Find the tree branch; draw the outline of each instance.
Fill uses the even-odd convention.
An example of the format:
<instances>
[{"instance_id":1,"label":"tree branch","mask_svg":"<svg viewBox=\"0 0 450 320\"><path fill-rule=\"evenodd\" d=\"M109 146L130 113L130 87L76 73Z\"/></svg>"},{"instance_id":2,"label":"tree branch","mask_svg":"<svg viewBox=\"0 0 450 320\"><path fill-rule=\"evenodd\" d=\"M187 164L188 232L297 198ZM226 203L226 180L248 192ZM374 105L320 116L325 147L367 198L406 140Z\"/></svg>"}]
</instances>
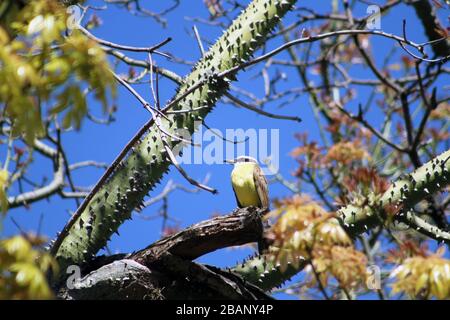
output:
<instances>
[{"instance_id":1,"label":"tree branch","mask_svg":"<svg viewBox=\"0 0 450 320\"><path fill-rule=\"evenodd\" d=\"M433 41L431 45L436 56L446 57L446 56L450 55L450 45L448 39L444 38L445 30L442 26L437 16L435 8L431 5L430 1L426 0L415 0L408 3L413 6L415 10L417 15L422 23L429 41ZM441 41L434 41L439 39Z\"/></svg>"},{"instance_id":2,"label":"tree branch","mask_svg":"<svg viewBox=\"0 0 450 320\"><path fill-rule=\"evenodd\" d=\"M174 235L165 238L132 255L131 258L143 264L148 265L166 251L167 252L186 259L193 260L205 254L222 248L240 245L252 242L258 242L262 238L263 228L261 220L262 212L260 209L250 207L248 208L238 209L229 215L216 217L196 224Z\"/></svg>"},{"instance_id":3,"label":"tree branch","mask_svg":"<svg viewBox=\"0 0 450 320\"><path fill-rule=\"evenodd\" d=\"M83 268L89 274L71 284L74 288L59 287L59 297L66 299L173 299L184 297L235 299L271 299L262 290L229 271L225 271L211 266L207 266L192 262L191 260L217 249L258 241L262 237L263 229L261 217L262 213L260 209L250 207L237 210L228 215L218 217L198 223L174 235L166 237L144 249L130 255L118 255L110 257L99 257Z\"/></svg>"}]
</instances>

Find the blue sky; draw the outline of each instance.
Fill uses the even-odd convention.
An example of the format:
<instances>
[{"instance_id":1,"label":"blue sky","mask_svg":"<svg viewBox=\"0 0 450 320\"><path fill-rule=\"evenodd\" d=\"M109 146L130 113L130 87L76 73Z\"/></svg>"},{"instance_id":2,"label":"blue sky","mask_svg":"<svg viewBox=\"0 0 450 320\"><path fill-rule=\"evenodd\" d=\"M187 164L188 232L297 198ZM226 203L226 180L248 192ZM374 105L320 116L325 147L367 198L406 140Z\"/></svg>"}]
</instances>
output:
<instances>
[{"instance_id":1,"label":"blue sky","mask_svg":"<svg viewBox=\"0 0 450 320\"><path fill-rule=\"evenodd\" d=\"M150 46L170 36L173 40L162 49L190 62L200 58L200 53L192 34L193 21L187 17L209 17L202 0L182 0L179 8L167 15L168 27L164 29L150 18L136 17L111 5L107 11L96 11L104 25L92 32L99 37L121 44L140 46ZM269 103L267 110L275 113L299 116L304 120L300 123L267 118L247 110L220 103L206 119L207 126L220 129L222 133L227 129L278 129L280 138L279 152L280 172L285 178L293 181L291 174L297 164L288 154L298 143L293 134L307 132L312 139L319 139L317 127L306 94L294 102L280 109ZM93 160L110 163L129 139L150 116L129 93L120 87L117 102L118 110L115 115L116 121L107 127L85 121L81 131L68 133L62 137L70 163L87 160ZM231 166L218 164L210 165L191 164L183 167L195 179L202 180L206 174L210 175L209 185L220 190L216 196L204 191L194 194L176 191L169 198L169 214L178 220L181 228L208 218L213 214L227 214L235 208L235 200L229 180ZM28 209L22 208L11 210L3 222L2 236L8 236L19 232L9 217L13 218L26 230L36 230L42 214L43 218L41 232L51 238L63 227L69 217L69 210L74 211L76 207L74 200L62 200L57 197L34 204ZM160 238L162 219L146 220L135 214L133 220L125 222L119 230L120 236L114 235L108 245L112 252L128 252L140 249ZM422 28L417 22L415 14L410 7L402 6L402 10L396 10L397 14L382 20L382 30L401 35L402 29L401 21L404 17L409 20L409 38L417 42L425 41ZM254 250L248 247L238 249L225 249L200 257L198 261L219 266L232 266ZM238 85L261 97L264 87L261 78L252 79L259 69L250 69L245 73L240 72ZM74 176L76 184L86 186L94 184L101 174L101 169L80 169ZM51 172L51 163L37 156L30 172L30 177L41 180L43 172ZM191 67L168 61L161 56L154 56L158 64L185 76ZM151 194L158 195L169 180L191 187L176 170L172 169L162 182ZM373 37L374 44L381 54L375 56L377 63L381 62L394 43L388 40ZM214 41L223 32L219 28L196 23L202 37ZM299 1L299 5L325 12L331 11L331 1ZM161 79L160 84L162 102L171 99L176 88L169 80ZM300 80L293 69L281 68L287 75L287 80L280 85L281 89L300 85ZM292 193L280 184L270 185L271 198L288 196ZM151 216L157 214L161 202L143 210L142 215ZM134 86L145 98L152 100L148 85ZM99 115L102 107L90 98L89 106L93 113ZM364 101L369 91L358 86L357 101ZM157 11L166 1L152 1L148 7ZM365 15L366 6L360 6L353 12L357 16ZM271 40L266 49L274 49L280 42ZM292 12L284 20L286 25L296 17ZM127 53L131 57L146 59L146 55ZM381 123L382 119L376 119L376 112L371 119L374 124ZM4 149L0 148L0 162L4 159ZM367 72L361 69L359 75L362 79ZM98 0L87 3L99 4ZM127 68L118 69L125 73ZM284 52L278 58L286 57ZM11 193L18 191L12 188Z\"/></svg>"}]
</instances>

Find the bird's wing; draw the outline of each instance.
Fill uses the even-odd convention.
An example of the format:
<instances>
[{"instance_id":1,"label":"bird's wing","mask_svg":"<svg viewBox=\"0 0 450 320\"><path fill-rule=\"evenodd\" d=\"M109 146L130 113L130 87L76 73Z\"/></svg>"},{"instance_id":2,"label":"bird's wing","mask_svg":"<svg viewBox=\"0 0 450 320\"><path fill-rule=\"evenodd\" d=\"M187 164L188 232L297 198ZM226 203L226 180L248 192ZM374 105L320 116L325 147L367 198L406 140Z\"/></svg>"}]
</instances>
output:
<instances>
[{"instance_id":1,"label":"bird's wing","mask_svg":"<svg viewBox=\"0 0 450 320\"><path fill-rule=\"evenodd\" d=\"M257 164L254 168L253 174L254 182L258 195L260 202L262 208L269 208L269 207L268 184L264 174L261 169Z\"/></svg>"}]
</instances>

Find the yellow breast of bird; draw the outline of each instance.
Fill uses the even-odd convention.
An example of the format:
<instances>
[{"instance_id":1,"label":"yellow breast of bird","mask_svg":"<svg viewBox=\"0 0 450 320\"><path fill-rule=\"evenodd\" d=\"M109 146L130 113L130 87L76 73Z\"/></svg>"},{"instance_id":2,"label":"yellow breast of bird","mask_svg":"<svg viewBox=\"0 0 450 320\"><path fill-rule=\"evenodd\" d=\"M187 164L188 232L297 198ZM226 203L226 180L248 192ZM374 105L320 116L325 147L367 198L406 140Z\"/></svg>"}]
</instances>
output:
<instances>
[{"instance_id":1,"label":"yellow breast of bird","mask_svg":"<svg viewBox=\"0 0 450 320\"><path fill-rule=\"evenodd\" d=\"M255 185L254 181L253 172L255 164L253 163L243 163L236 166L233 170L231 174L231 179L233 188L235 192L239 202L242 207L255 206L259 206L260 204L259 197Z\"/></svg>"}]
</instances>

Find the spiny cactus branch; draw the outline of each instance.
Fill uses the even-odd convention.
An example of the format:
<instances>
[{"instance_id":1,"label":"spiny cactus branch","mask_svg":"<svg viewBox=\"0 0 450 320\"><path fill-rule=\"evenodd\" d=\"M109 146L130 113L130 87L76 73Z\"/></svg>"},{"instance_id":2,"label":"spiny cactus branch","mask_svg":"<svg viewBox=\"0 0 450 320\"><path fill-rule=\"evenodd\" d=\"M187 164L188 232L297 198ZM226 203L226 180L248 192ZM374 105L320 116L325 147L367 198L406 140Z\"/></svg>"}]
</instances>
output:
<instances>
[{"instance_id":1,"label":"spiny cactus branch","mask_svg":"<svg viewBox=\"0 0 450 320\"><path fill-rule=\"evenodd\" d=\"M289 42L265 54L254 59L247 60L246 57L250 57L256 46L262 38L261 31L257 32L258 40L254 39L249 40L249 45L246 42L240 43L249 51L242 53L238 51L231 56L233 49L228 39L221 39L227 44L229 55L227 58L232 59L226 63L223 61L218 64L219 68L212 67L205 69L206 76L202 77L200 73L195 70L187 80L183 83L182 88L189 88L182 92L182 91L171 101L166 106L162 112L157 112L166 118L168 114L180 115L188 114L193 115L194 110L200 113L208 113L212 106L210 105L218 96L211 100L206 99L202 102L209 102L205 105L197 108L176 108L183 100L192 101L189 97L195 94L196 91L201 91L205 89L212 96L214 95L211 89L215 84L224 82L225 86L234 78L236 73L241 70L265 60L297 44L312 42L335 36L344 35L371 34L386 37L411 46L417 48L421 47L421 45L400 37L380 31L366 30L341 30L298 39ZM100 179L96 186L77 211L84 211L86 206L90 201L94 194L98 192L100 188L115 170L115 166L111 166ZM117 163L121 161L138 140L146 133L148 128L153 125L152 120L145 124L133 138L133 144L126 147L116 159ZM52 248L52 252L56 252L64 238L73 224L78 218L77 213L69 224L68 223L61 234L56 240ZM294 2L285 0L280 2L281 6L285 6L284 10ZM209 53L200 61L211 60L211 53ZM189 86L189 81L195 73L197 80L193 80ZM290 117L291 120L301 121L301 119L296 117ZM169 76L172 80L179 82L180 79ZM153 65L147 66L153 70L158 71ZM162 130L163 125L157 125L157 129ZM173 137L168 130L164 133ZM280 17L276 14L272 18L277 19ZM219 44L219 51L224 49ZM236 28L231 27L230 30L235 30ZM209 192L215 190L208 188ZM168 146L164 146L165 152ZM222 90L221 94L227 93ZM199 120L204 119L201 115ZM243 56L239 58L238 53ZM224 66L229 66L229 68L224 68ZM250 48L246 48L247 44ZM168 121L172 125L172 121ZM146 108L150 111L151 108Z\"/></svg>"},{"instance_id":2,"label":"spiny cactus branch","mask_svg":"<svg viewBox=\"0 0 450 320\"><path fill-rule=\"evenodd\" d=\"M302 260L300 259L294 263L289 263L285 269L281 269L279 264L277 263L267 255L257 255L259 256L252 257L235 266L232 271L238 274L248 281L256 285L265 291L270 291L275 288L280 287L287 281L289 280L304 268L307 264L306 260Z\"/></svg>"},{"instance_id":3,"label":"spiny cactus branch","mask_svg":"<svg viewBox=\"0 0 450 320\"><path fill-rule=\"evenodd\" d=\"M446 244L450 245L450 232L445 231L426 221L415 214L411 211L406 211L408 212L403 212L398 215L398 220L406 224L420 233L425 235L437 241L441 241L446 243Z\"/></svg>"},{"instance_id":4,"label":"spiny cactus branch","mask_svg":"<svg viewBox=\"0 0 450 320\"><path fill-rule=\"evenodd\" d=\"M82 264L90 260L106 243L110 237L126 219L130 219L131 211L141 204L147 193L152 190L169 168L170 162L166 149L168 144L171 150L185 145L184 142L165 135L167 143L163 141L155 119L154 123L145 127L135 139L137 141L129 151L122 152L121 155L130 154L124 160L118 159L119 164L111 175L106 177L81 213L58 239L55 254L63 269L68 264ZM224 34L197 64L178 90L178 95L162 110L168 119L157 117L161 127L174 136L180 130L186 130L192 134L196 128L196 123L201 122L212 109L216 102L226 91L231 80L235 79L235 74L240 69L236 67L249 60L254 51L264 42L265 37L275 26L283 15L293 6L294 0L254 0L232 24ZM232 69L227 73L228 77L221 79L212 75ZM142 134L147 132L143 139Z\"/></svg>"},{"instance_id":5,"label":"spiny cactus branch","mask_svg":"<svg viewBox=\"0 0 450 320\"><path fill-rule=\"evenodd\" d=\"M411 208L416 204L431 194L444 188L450 184L450 149L420 167L410 174L399 179L390 186L377 202L362 208L352 204L345 206L338 211L338 219L350 235L356 236L387 221L387 213L385 212L388 207L396 207L402 209L395 217L421 233L439 241L450 243L450 233L442 230L413 214ZM281 285L304 268L306 264L306 260L291 261L286 270L282 270L267 256L263 255L252 258L234 267L233 271L239 274L249 281L257 285L264 290L270 290Z\"/></svg>"},{"instance_id":6,"label":"spiny cactus branch","mask_svg":"<svg viewBox=\"0 0 450 320\"><path fill-rule=\"evenodd\" d=\"M415 170L411 173L400 178L390 186L388 190L382 195L380 199L361 208L356 205L351 204L341 209L337 213L344 226L351 235L356 235L376 226L386 219L387 215L387 211L402 212L408 212L416 204L430 195L450 184L450 149ZM410 223L412 219L407 219Z\"/></svg>"}]
</instances>

